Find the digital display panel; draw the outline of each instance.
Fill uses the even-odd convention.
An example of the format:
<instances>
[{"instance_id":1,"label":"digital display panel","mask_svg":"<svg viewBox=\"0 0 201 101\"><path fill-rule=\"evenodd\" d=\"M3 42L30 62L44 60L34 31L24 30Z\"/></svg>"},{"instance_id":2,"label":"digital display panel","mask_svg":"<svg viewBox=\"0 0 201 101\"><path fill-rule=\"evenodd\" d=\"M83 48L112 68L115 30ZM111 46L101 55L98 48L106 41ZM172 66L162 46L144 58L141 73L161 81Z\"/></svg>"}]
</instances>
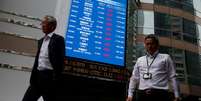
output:
<instances>
[{"instance_id":1,"label":"digital display panel","mask_svg":"<svg viewBox=\"0 0 201 101\"><path fill-rule=\"evenodd\" d=\"M111 64L113 65L122 66L122 68L125 64L125 51L126 29L126 16L127 4L127 0L72 0L71 2L71 6L66 33L65 35L66 53L65 53L67 57L71 57L81 59L93 61L101 63Z\"/></svg>"}]
</instances>

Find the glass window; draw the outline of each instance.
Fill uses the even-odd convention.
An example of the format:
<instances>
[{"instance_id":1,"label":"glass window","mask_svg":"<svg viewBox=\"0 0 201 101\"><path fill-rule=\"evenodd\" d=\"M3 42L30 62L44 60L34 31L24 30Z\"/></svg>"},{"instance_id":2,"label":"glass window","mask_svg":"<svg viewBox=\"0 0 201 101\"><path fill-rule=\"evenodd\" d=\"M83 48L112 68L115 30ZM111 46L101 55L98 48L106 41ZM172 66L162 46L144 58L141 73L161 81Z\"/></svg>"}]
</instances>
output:
<instances>
[{"instance_id":1,"label":"glass window","mask_svg":"<svg viewBox=\"0 0 201 101\"><path fill-rule=\"evenodd\" d=\"M170 37L171 35L171 31L170 31L163 29L158 28L156 29L155 30L155 34L161 36Z\"/></svg>"},{"instance_id":2,"label":"glass window","mask_svg":"<svg viewBox=\"0 0 201 101\"><path fill-rule=\"evenodd\" d=\"M186 60L187 72L190 78L191 79L189 79L192 84L196 83L197 81L197 83L201 81L200 79L201 77L201 70L200 65L201 67L199 59L199 54L193 53L194 52L185 51L185 53L186 59L185 57ZM193 56L193 60L192 58Z\"/></svg>"},{"instance_id":3,"label":"glass window","mask_svg":"<svg viewBox=\"0 0 201 101\"><path fill-rule=\"evenodd\" d=\"M162 13L159 13L155 12L155 17L154 15L155 23L155 34L162 36L167 36L165 37L171 36L171 30L170 32L171 26L170 16L166 14Z\"/></svg>"},{"instance_id":4,"label":"glass window","mask_svg":"<svg viewBox=\"0 0 201 101\"><path fill-rule=\"evenodd\" d=\"M198 42L197 38L190 35L187 35L186 32L183 36L183 40L191 43L197 45L198 44L197 40Z\"/></svg>"},{"instance_id":5,"label":"glass window","mask_svg":"<svg viewBox=\"0 0 201 101\"><path fill-rule=\"evenodd\" d=\"M176 63L176 67L178 67L183 68L184 66L184 65L180 63ZM182 71L183 71L183 70L182 69Z\"/></svg>"},{"instance_id":6,"label":"glass window","mask_svg":"<svg viewBox=\"0 0 201 101\"><path fill-rule=\"evenodd\" d=\"M154 12L152 11L145 11L139 10L138 13L138 23L137 27L139 28L138 31L139 34L153 34L154 32Z\"/></svg>"},{"instance_id":7,"label":"glass window","mask_svg":"<svg viewBox=\"0 0 201 101\"><path fill-rule=\"evenodd\" d=\"M193 0L182 0L182 6L183 10L188 12L194 15L194 9L193 4Z\"/></svg>"},{"instance_id":8,"label":"glass window","mask_svg":"<svg viewBox=\"0 0 201 101\"><path fill-rule=\"evenodd\" d=\"M173 38L179 40L183 39L182 38L182 34L178 32L172 32Z\"/></svg>"},{"instance_id":9,"label":"glass window","mask_svg":"<svg viewBox=\"0 0 201 101\"><path fill-rule=\"evenodd\" d=\"M183 50L179 49L174 49L174 54L183 54Z\"/></svg>"},{"instance_id":10,"label":"glass window","mask_svg":"<svg viewBox=\"0 0 201 101\"><path fill-rule=\"evenodd\" d=\"M178 80L182 82L186 81L185 80L185 78L179 77Z\"/></svg>"},{"instance_id":11,"label":"glass window","mask_svg":"<svg viewBox=\"0 0 201 101\"><path fill-rule=\"evenodd\" d=\"M201 17L201 8L200 3L201 5L201 0L193 0L194 9L196 10L196 15L200 17Z\"/></svg>"},{"instance_id":12,"label":"glass window","mask_svg":"<svg viewBox=\"0 0 201 101\"><path fill-rule=\"evenodd\" d=\"M170 54L171 56L170 52L171 53L172 48L170 47L164 46L160 46L159 52L160 51L162 53Z\"/></svg>"},{"instance_id":13,"label":"glass window","mask_svg":"<svg viewBox=\"0 0 201 101\"><path fill-rule=\"evenodd\" d=\"M168 6L175 8L177 8L181 9L182 7L182 5L180 1L178 0L168 0Z\"/></svg>"},{"instance_id":14,"label":"glass window","mask_svg":"<svg viewBox=\"0 0 201 101\"><path fill-rule=\"evenodd\" d=\"M145 55L146 51L144 47L144 43L137 43L135 47L133 48L136 49L137 55L136 53L136 57L139 57Z\"/></svg>"},{"instance_id":15,"label":"glass window","mask_svg":"<svg viewBox=\"0 0 201 101\"><path fill-rule=\"evenodd\" d=\"M201 25L197 24L197 29L198 27L197 33L199 40L199 46L201 46Z\"/></svg>"},{"instance_id":16,"label":"glass window","mask_svg":"<svg viewBox=\"0 0 201 101\"><path fill-rule=\"evenodd\" d=\"M184 35L183 38L184 40L194 44L197 44L196 27L196 26L195 22L185 19L183 19L183 31Z\"/></svg>"},{"instance_id":17,"label":"glass window","mask_svg":"<svg viewBox=\"0 0 201 101\"><path fill-rule=\"evenodd\" d=\"M182 0L183 3L185 4L192 5L193 4L193 0ZM181 0L180 0L180 1L181 1Z\"/></svg>"},{"instance_id":18,"label":"glass window","mask_svg":"<svg viewBox=\"0 0 201 101\"><path fill-rule=\"evenodd\" d=\"M183 57L180 57L176 56L175 58L174 56L175 61L183 61Z\"/></svg>"},{"instance_id":19,"label":"glass window","mask_svg":"<svg viewBox=\"0 0 201 101\"><path fill-rule=\"evenodd\" d=\"M154 0L155 3L158 4L170 7L179 9L184 10L192 14L193 13L194 15L193 11L194 13L193 1L191 0Z\"/></svg>"},{"instance_id":20,"label":"glass window","mask_svg":"<svg viewBox=\"0 0 201 101\"><path fill-rule=\"evenodd\" d=\"M147 3L152 3L153 5L154 1L155 0L140 0L140 2Z\"/></svg>"},{"instance_id":21,"label":"glass window","mask_svg":"<svg viewBox=\"0 0 201 101\"><path fill-rule=\"evenodd\" d=\"M182 23L183 19L181 17L175 16L171 16L170 14L170 18L171 22L170 20L171 24L171 29L173 38L176 39L181 40L182 38L182 34L181 31L182 33L182 28L183 24Z\"/></svg>"},{"instance_id":22,"label":"glass window","mask_svg":"<svg viewBox=\"0 0 201 101\"><path fill-rule=\"evenodd\" d=\"M199 58L199 54L194 53L187 51L185 51L186 57L186 63L188 70L188 74L196 75L200 74L199 75L201 74L200 71L201 71Z\"/></svg>"},{"instance_id":23,"label":"glass window","mask_svg":"<svg viewBox=\"0 0 201 101\"><path fill-rule=\"evenodd\" d=\"M188 78L190 84L195 85L199 85L200 87L201 83L200 77L189 75Z\"/></svg>"},{"instance_id":24,"label":"glass window","mask_svg":"<svg viewBox=\"0 0 201 101\"><path fill-rule=\"evenodd\" d=\"M168 0L154 0L154 3L163 5L167 5L168 4Z\"/></svg>"},{"instance_id":25,"label":"glass window","mask_svg":"<svg viewBox=\"0 0 201 101\"><path fill-rule=\"evenodd\" d=\"M176 70L176 72L180 74L184 74L185 73L184 70Z\"/></svg>"},{"instance_id":26,"label":"glass window","mask_svg":"<svg viewBox=\"0 0 201 101\"><path fill-rule=\"evenodd\" d=\"M201 18L201 11L195 11L195 15Z\"/></svg>"},{"instance_id":27,"label":"glass window","mask_svg":"<svg viewBox=\"0 0 201 101\"><path fill-rule=\"evenodd\" d=\"M168 14L160 13L158 13L156 12L154 17L155 21L155 27L157 28L170 30L171 26L170 17Z\"/></svg>"},{"instance_id":28,"label":"glass window","mask_svg":"<svg viewBox=\"0 0 201 101\"><path fill-rule=\"evenodd\" d=\"M154 0L156 4L158 4L171 7L176 8L180 8L181 10L182 6L181 1L179 0Z\"/></svg>"}]
</instances>

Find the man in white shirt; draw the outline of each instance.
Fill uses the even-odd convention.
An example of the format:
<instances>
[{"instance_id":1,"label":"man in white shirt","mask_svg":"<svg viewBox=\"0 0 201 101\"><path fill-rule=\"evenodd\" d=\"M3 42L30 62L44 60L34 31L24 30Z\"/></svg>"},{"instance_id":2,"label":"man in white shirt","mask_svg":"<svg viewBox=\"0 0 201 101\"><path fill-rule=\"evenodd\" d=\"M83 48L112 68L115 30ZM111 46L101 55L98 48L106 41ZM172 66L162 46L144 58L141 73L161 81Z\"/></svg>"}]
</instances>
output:
<instances>
[{"instance_id":1,"label":"man in white shirt","mask_svg":"<svg viewBox=\"0 0 201 101\"><path fill-rule=\"evenodd\" d=\"M179 99L179 95L178 86L176 80L176 75L175 68L173 62L171 58L168 54L162 54L158 52L159 46L159 41L157 37L155 35L151 34L147 36L146 36L144 40L145 50L146 48L147 53L146 55L138 58L136 63L131 77L130 80L128 91L128 96L126 101L134 101L133 93L137 91L134 90L138 89L138 101L170 101L168 94L169 86L169 81L170 81L174 92L175 100L176 101L180 100Z\"/></svg>"}]
</instances>

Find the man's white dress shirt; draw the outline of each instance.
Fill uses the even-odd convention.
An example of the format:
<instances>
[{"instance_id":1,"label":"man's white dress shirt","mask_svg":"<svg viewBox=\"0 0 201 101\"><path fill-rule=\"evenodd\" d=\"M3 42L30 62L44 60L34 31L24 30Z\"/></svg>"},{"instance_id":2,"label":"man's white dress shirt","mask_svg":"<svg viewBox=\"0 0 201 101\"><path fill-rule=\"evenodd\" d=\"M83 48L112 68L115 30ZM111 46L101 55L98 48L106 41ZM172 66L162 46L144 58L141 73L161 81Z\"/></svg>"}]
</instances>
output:
<instances>
[{"instance_id":1,"label":"man's white dress shirt","mask_svg":"<svg viewBox=\"0 0 201 101\"><path fill-rule=\"evenodd\" d=\"M168 90L169 88L168 83L170 80L173 87L173 89L175 96L175 97L179 97L178 86L176 80L176 76L175 67L171 58L168 54L162 54L157 51L152 56L149 54L145 56L143 56L137 59L137 61L134 67L134 68L130 81L128 92L128 96L133 96L133 93L136 88L140 90L151 89L151 88L155 89L159 89ZM143 79L143 74L148 72L152 74L152 78L150 79ZM149 71L148 69L149 66Z\"/></svg>"},{"instance_id":2,"label":"man's white dress shirt","mask_svg":"<svg viewBox=\"0 0 201 101\"><path fill-rule=\"evenodd\" d=\"M45 36L44 37L42 45L40 50L38 62L38 68L36 68L40 71L45 70L53 70L53 68L51 64L49 59L49 55L47 54L49 54L48 47L50 40L53 34L54 33L51 33Z\"/></svg>"}]
</instances>

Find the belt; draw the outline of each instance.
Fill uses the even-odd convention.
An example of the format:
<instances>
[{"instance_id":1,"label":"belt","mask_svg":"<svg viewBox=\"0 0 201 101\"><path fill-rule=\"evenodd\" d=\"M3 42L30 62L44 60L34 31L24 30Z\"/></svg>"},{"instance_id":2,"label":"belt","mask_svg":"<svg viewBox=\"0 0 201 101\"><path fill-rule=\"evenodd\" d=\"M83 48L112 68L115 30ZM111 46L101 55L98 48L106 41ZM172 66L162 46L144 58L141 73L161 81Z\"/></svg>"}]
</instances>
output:
<instances>
[{"instance_id":1,"label":"belt","mask_svg":"<svg viewBox=\"0 0 201 101\"><path fill-rule=\"evenodd\" d=\"M53 70L39 70L38 74L39 73L48 74L53 74Z\"/></svg>"},{"instance_id":2,"label":"belt","mask_svg":"<svg viewBox=\"0 0 201 101\"><path fill-rule=\"evenodd\" d=\"M168 90L158 89L154 89L150 88L152 89L138 90L142 93L148 95L155 94L168 93Z\"/></svg>"}]
</instances>

